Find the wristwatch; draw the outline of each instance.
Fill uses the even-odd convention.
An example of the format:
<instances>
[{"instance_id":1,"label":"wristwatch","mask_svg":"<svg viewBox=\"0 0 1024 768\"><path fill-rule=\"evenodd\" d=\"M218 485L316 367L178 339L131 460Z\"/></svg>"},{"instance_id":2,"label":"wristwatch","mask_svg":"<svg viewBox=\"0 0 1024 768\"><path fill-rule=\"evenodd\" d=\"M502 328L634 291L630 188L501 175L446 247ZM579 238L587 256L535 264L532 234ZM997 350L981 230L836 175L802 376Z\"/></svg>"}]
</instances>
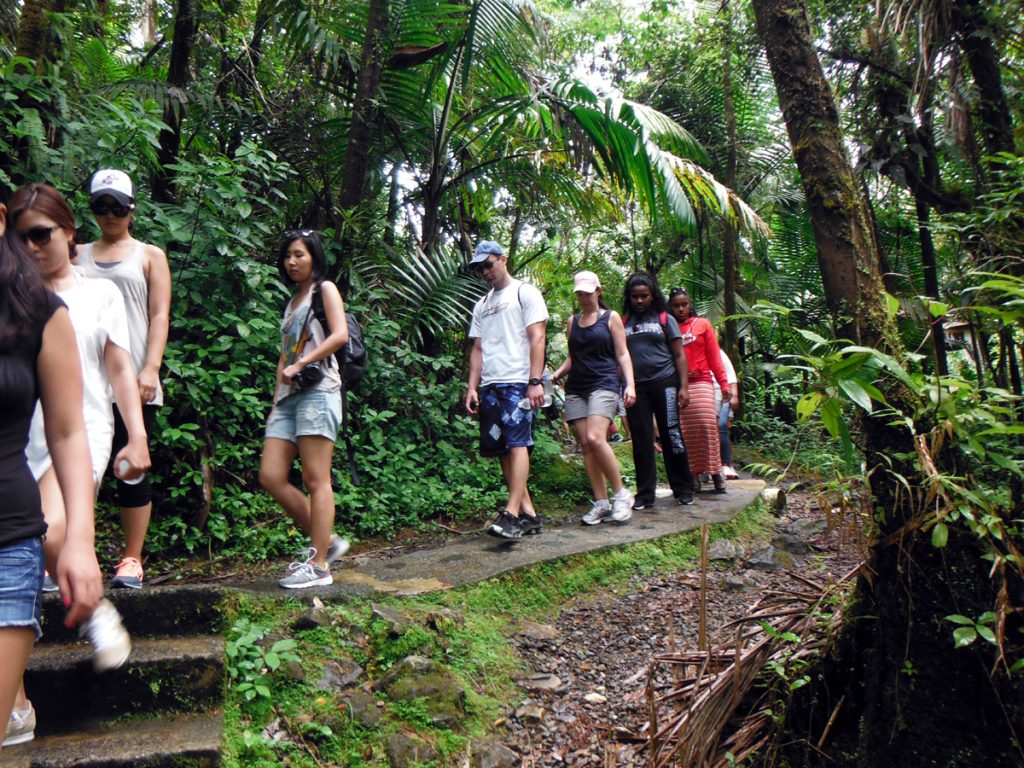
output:
<instances>
[{"instance_id":1,"label":"wristwatch","mask_svg":"<svg viewBox=\"0 0 1024 768\"><path fill-rule=\"evenodd\" d=\"M542 385L542 379L538 378L534 377L536 378L530 378L528 382L528 386Z\"/></svg>"}]
</instances>

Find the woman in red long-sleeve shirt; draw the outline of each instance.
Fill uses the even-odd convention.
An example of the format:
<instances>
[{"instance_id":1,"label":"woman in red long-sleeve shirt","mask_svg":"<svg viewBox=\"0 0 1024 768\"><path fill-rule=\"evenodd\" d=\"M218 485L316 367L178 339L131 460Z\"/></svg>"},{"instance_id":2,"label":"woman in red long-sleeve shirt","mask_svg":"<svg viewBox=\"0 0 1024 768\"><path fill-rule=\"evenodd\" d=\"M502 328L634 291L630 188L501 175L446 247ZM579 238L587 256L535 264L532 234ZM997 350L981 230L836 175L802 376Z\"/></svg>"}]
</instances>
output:
<instances>
[{"instance_id":1,"label":"woman in red long-sleeve shirt","mask_svg":"<svg viewBox=\"0 0 1024 768\"><path fill-rule=\"evenodd\" d=\"M689 456L690 468L695 478L704 473L711 475L716 493L725 493L725 484L721 472L720 440L712 374L723 391L730 391L715 332L709 320L696 316L688 292L683 287L670 290L669 306L679 326L689 371L690 402L680 410L680 424Z\"/></svg>"}]
</instances>

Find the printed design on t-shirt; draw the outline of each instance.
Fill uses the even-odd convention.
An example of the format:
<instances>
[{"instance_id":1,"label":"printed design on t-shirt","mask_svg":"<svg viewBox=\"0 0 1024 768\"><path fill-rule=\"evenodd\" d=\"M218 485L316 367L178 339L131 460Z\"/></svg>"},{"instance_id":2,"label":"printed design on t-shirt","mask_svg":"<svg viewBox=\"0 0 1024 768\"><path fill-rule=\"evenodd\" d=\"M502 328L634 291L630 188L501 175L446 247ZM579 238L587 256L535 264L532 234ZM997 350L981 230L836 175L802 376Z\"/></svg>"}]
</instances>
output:
<instances>
[{"instance_id":1,"label":"printed design on t-shirt","mask_svg":"<svg viewBox=\"0 0 1024 768\"><path fill-rule=\"evenodd\" d=\"M306 314L297 311L292 314L283 330L286 365L291 365L300 358L307 339L303 339L303 333L306 328L306 315L312 312L312 308L307 308ZM298 321L301 316L304 322Z\"/></svg>"},{"instance_id":2,"label":"printed design on t-shirt","mask_svg":"<svg viewBox=\"0 0 1024 768\"><path fill-rule=\"evenodd\" d=\"M509 302L505 301L504 302L500 302L484 307L480 317L486 318L495 315L507 309L509 305Z\"/></svg>"},{"instance_id":3,"label":"printed design on t-shirt","mask_svg":"<svg viewBox=\"0 0 1024 768\"><path fill-rule=\"evenodd\" d=\"M665 335L659 321L655 320L636 324L631 324L626 326L625 331L627 336L643 334L648 333L658 335Z\"/></svg>"},{"instance_id":4,"label":"printed design on t-shirt","mask_svg":"<svg viewBox=\"0 0 1024 768\"><path fill-rule=\"evenodd\" d=\"M691 331L687 330L687 331L681 334L681 339L683 346L688 345L696 341L696 337Z\"/></svg>"}]
</instances>

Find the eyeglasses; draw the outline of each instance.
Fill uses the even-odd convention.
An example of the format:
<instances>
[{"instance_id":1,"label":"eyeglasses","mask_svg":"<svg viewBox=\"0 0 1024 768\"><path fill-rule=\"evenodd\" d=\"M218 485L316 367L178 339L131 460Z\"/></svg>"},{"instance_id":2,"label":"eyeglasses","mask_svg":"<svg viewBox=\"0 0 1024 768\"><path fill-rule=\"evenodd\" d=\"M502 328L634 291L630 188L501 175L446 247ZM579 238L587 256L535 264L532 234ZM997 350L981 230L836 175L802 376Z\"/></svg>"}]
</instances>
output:
<instances>
[{"instance_id":1,"label":"eyeglasses","mask_svg":"<svg viewBox=\"0 0 1024 768\"><path fill-rule=\"evenodd\" d=\"M30 241L36 246L41 247L50 243L53 231L60 228L59 226L46 227L42 226L37 226L18 233L23 242L27 243Z\"/></svg>"},{"instance_id":2,"label":"eyeglasses","mask_svg":"<svg viewBox=\"0 0 1024 768\"><path fill-rule=\"evenodd\" d=\"M128 216L131 212L134 206L128 205L123 205L115 203L101 202L95 202L90 204L91 211L97 216L104 216L111 212L115 216L121 218Z\"/></svg>"},{"instance_id":3,"label":"eyeglasses","mask_svg":"<svg viewBox=\"0 0 1024 768\"><path fill-rule=\"evenodd\" d=\"M317 234L316 230L310 229L294 229L285 231L283 236L285 240L293 240L299 238L307 238Z\"/></svg>"},{"instance_id":4,"label":"eyeglasses","mask_svg":"<svg viewBox=\"0 0 1024 768\"><path fill-rule=\"evenodd\" d=\"M471 265L471 270L476 273L480 273L492 270L499 259L491 259L481 263Z\"/></svg>"}]
</instances>

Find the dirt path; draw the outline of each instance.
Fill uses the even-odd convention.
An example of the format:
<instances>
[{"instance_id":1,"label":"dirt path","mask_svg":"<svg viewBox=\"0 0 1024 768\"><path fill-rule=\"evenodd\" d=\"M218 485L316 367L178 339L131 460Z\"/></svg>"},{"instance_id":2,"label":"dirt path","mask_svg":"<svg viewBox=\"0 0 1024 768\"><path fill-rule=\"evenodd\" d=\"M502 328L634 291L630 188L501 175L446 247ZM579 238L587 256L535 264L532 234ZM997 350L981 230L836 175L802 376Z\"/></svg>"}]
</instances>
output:
<instances>
[{"instance_id":1,"label":"dirt path","mask_svg":"<svg viewBox=\"0 0 1024 768\"><path fill-rule=\"evenodd\" d=\"M525 626L515 640L524 659L534 672L520 701L508 712L506 741L526 756L523 766L645 766L647 758L642 746L647 722L647 707L644 694L648 665L654 654L696 649L700 594L700 574L689 572L665 576L632 578L628 584L604 596L570 605L551 626ZM715 632L729 622L745 615L766 590L801 586L789 573L803 574L819 583L828 583L850 570L859 559L852 545L840 546L838 532L825 532L824 517L809 498L791 494L785 514L778 520L777 531L800 529L801 534L788 542L796 550L801 540L808 551L794 557L788 570L754 570L748 561L755 552L745 551L740 560L714 562L708 577L708 622L712 645L720 639Z\"/></svg>"}]
</instances>

